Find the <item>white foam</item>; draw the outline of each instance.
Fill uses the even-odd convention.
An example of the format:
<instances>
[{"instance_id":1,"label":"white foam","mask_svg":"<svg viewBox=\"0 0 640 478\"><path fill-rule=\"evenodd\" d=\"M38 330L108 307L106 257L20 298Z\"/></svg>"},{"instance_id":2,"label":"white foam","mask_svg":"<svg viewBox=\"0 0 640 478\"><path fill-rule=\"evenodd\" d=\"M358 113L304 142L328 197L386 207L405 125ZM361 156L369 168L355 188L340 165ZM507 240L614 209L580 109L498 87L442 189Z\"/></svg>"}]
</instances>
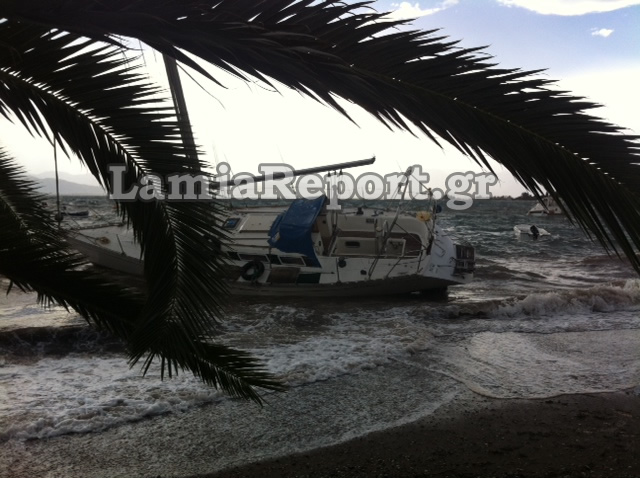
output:
<instances>
[{"instance_id":1,"label":"white foam","mask_svg":"<svg viewBox=\"0 0 640 478\"><path fill-rule=\"evenodd\" d=\"M340 376L340 383L355 381L359 375L374 376L388 367L402 364L412 370L403 386L416 388L427 372L429 377L450 377L479 393L503 397L533 397L553 394L625 388L638 385L638 359L636 351L640 344L636 330L640 326L637 312L640 301L640 281L633 280L622 283L560 292L536 292L523 298L488 302L474 301L448 304L410 302L397 306L356 306L319 309L307 306L257 306L244 316L231 317L221 340L232 346L250 351L264 360L269 370L295 389L307 384L328 385ZM186 372L173 379L161 382L156 368L143 378L138 369L129 370L124 355L69 355L62 358L48 358L29 364L5 362L0 371L0 440L53 437L62 434L100 431L118 424L190 409L219 399L221 395ZM359 432L403 420L406 415L382 418L368 417L358 428ZM428 397L415 397L415 410L430 410L420 400L428 401ZM368 391L386 398L394 391ZM627 329L609 333L608 329Z\"/></svg>"},{"instance_id":2,"label":"white foam","mask_svg":"<svg viewBox=\"0 0 640 478\"><path fill-rule=\"evenodd\" d=\"M0 441L12 438L24 439L50 437L68 433L78 433L101 430L120 423L139 420L145 417L183 410L211 401L219 397L218 392L204 385L186 372L171 380L160 381L158 371L153 368L145 378L136 370L129 369L124 356L104 357L70 356L55 359L49 358L30 365L10 364L4 366L0 378L0 387L4 392L0 405Z\"/></svg>"},{"instance_id":3,"label":"white foam","mask_svg":"<svg viewBox=\"0 0 640 478\"><path fill-rule=\"evenodd\" d=\"M477 393L496 398L540 398L569 393L588 393L628 389L637 385L640 379L640 358L637 352L640 347L640 331L636 329L555 333L551 334L517 333L497 333L489 332L476 334L461 342L447 344L432 350L424 360L428 360L427 368L458 380Z\"/></svg>"},{"instance_id":4,"label":"white foam","mask_svg":"<svg viewBox=\"0 0 640 478\"><path fill-rule=\"evenodd\" d=\"M285 342L265 348L251 350L253 354L263 359L271 372L283 378L288 385L295 386L329 379L348 373L355 373L389 363L389 361L408 356L429 346L432 339L431 333L421 324L416 325L410 317L413 308L399 307L383 311L335 312L331 323L319 330L297 336L288 336ZM251 332L255 333L256 329L250 328ZM240 336L235 340L242 341Z\"/></svg>"},{"instance_id":5,"label":"white foam","mask_svg":"<svg viewBox=\"0 0 640 478\"><path fill-rule=\"evenodd\" d=\"M620 285L607 284L584 289L577 289L532 293L523 298L504 305L500 305L492 315L513 317L524 316L556 316L560 314L582 314L592 312L610 312L618 310L629 310L640 306L640 280L629 280Z\"/></svg>"}]
</instances>

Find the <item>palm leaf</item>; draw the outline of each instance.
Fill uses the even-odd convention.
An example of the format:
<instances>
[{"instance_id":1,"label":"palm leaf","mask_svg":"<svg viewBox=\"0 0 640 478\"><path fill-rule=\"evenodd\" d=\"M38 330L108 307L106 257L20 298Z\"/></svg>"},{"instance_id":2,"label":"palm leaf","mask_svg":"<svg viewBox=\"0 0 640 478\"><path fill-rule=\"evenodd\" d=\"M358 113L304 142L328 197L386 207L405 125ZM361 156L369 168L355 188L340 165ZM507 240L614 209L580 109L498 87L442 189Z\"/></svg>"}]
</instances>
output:
<instances>
[{"instance_id":1,"label":"palm leaf","mask_svg":"<svg viewBox=\"0 0 640 478\"><path fill-rule=\"evenodd\" d=\"M172 108L159 104L158 88L150 84L112 47L97 45L76 35L61 33L39 26L2 22L0 26L0 79L4 87L0 91L0 109L7 117L11 111L32 133L44 135L78 156L101 182L111 188L108 164L120 164L126 166L125 189L136 182L140 175L150 173L163 177L170 173L201 173L201 165L180 140L180 129ZM128 342L133 364L145 355L160 356L171 363L170 369L187 368L204 379L208 383L233 385L231 393L257 397L251 385L279 388L275 381L243 353L229 349L226 354L235 360L224 360L224 371L211 374L217 363L211 345L202 337L210 337L216 318L221 316L226 290L222 278L222 261L217 253L224 236L213 220L220 209L214 204L201 202L187 205L177 203L136 201L120 203L123 216L129 220L143 246L149 296L123 335ZM61 282L58 292L43 289L31 283L35 289L60 298L61 289L69 287L69 283ZM176 323L184 330L176 334ZM219 377L222 372L228 377L221 381ZM91 314L84 306L83 315ZM248 368L239 367L244 360Z\"/></svg>"},{"instance_id":2,"label":"palm leaf","mask_svg":"<svg viewBox=\"0 0 640 478\"><path fill-rule=\"evenodd\" d=\"M106 277L90 269L86 259L78 253L68 249L50 213L42 205L45 198L36 192L38 185L25 178L24 171L17 167L4 151L0 150L0 216L3 226L0 230L0 266L2 274L9 278L13 284L26 291L37 291L41 302L47 304L56 303L80 312L84 317L101 327L121 337L126 337L130 332L134 317L144 302L142 294L134 289L111 283ZM61 288L59 283L65 283L69 287ZM132 314L128 316L123 311L128 311Z\"/></svg>"},{"instance_id":3,"label":"palm leaf","mask_svg":"<svg viewBox=\"0 0 640 478\"><path fill-rule=\"evenodd\" d=\"M37 185L24 177L24 172L13 163L6 153L0 150L0 220L4 226L0 230L0 272L11 280L13 284L25 291L37 291L42 302L46 304L59 304L75 310L92 323L122 339L129 348L137 346L134 336L140 332L140 320L144 320L148 299L136 288L126 288L107 274L91 269L82 255L68 248L56 225L52 221L49 212L42 207L43 197L37 193ZM146 358L145 373L154 357L160 357L163 373L170 376L177 370L188 370L208 384L221 388L231 395L261 401L261 397L254 387L279 390L283 387L262 369L262 364L244 352L213 343L214 335L201 333L196 338L176 315L166 326L166 333L155 333L156 340L150 342L144 352ZM139 358L132 352L133 362Z\"/></svg>"},{"instance_id":4,"label":"palm leaf","mask_svg":"<svg viewBox=\"0 0 640 478\"><path fill-rule=\"evenodd\" d=\"M346 114L336 99L340 97L357 104L389 126L407 130L416 128L435 140L445 140L483 166L489 167L488 158L496 159L536 196L545 190L565 204L572 218L607 248L624 253L639 271L640 259L635 255L640 245L640 203L636 191L640 180L637 137L625 135L624 130L589 113L598 105L554 88L554 82L540 77L537 72L499 69L481 49L465 49L433 32L399 31L404 22L383 22L383 15L370 9L374 2L340 3L336 2L288 1L258 2L246 0L131 2L122 0L109 2L67 0L63 2L27 2L0 9L0 15L52 25L95 38L107 39L117 35L134 37L208 75L206 71L181 51L188 52L215 66L246 79L254 77L273 85L274 80L316 98Z\"/></svg>"}]
</instances>

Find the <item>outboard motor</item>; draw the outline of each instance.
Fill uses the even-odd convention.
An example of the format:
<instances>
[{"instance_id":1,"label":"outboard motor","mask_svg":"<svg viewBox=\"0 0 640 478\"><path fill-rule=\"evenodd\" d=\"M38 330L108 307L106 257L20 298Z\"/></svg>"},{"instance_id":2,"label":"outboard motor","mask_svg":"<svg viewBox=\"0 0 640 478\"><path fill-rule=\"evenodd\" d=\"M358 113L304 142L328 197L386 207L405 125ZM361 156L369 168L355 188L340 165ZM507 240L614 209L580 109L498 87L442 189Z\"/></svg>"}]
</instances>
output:
<instances>
[{"instance_id":1,"label":"outboard motor","mask_svg":"<svg viewBox=\"0 0 640 478\"><path fill-rule=\"evenodd\" d=\"M538 238L540 234L538 228L534 225L533 224L530 228L530 230L532 234L534 240Z\"/></svg>"}]
</instances>

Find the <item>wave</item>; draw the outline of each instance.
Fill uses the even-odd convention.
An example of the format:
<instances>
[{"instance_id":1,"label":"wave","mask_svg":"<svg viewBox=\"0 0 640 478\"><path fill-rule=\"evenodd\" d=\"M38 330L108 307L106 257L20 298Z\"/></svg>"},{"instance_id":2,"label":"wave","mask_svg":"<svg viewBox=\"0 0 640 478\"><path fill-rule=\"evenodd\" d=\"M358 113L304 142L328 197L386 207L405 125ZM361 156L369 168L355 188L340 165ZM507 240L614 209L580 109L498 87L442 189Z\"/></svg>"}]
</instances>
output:
<instances>
[{"instance_id":1,"label":"wave","mask_svg":"<svg viewBox=\"0 0 640 478\"><path fill-rule=\"evenodd\" d=\"M124 353L124 345L120 340L105 332L101 332L88 325L81 326L64 326L26 327L8 330L0 330L0 351L4 355L9 355L12 360L21 361L37 360L48 356L53 357L62 356L72 353L98 354L105 353Z\"/></svg>"},{"instance_id":2,"label":"wave","mask_svg":"<svg viewBox=\"0 0 640 478\"><path fill-rule=\"evenodd\" d=\"M442 302L412 300L347 303L300 301L287 304L265 304L238 308L229 318L229 326L221 338L226 344L248 351L263 360L269 370L294 389L306 389L308 385L334 381L338 377L345 381L399 364L423 363L430 368L442 368L442 373L458 377L470 388L476 386L497 396L507 386L499 371L507 358L513 362L513 389L531 366L528 361L520 363L524 349L529 361L549 360L545 343L554 351L553 333L576 332L583 335L606 330L640 328L640 280L635 279L599 284L588 288L532 292L518 296L484 297L482 291L470 287L469 295ZM186 372L171 380L161 381L156 366L144 378L138 369L130 369L120 342L87 326L26 328L0 332L0 348L5 360L0 359L0 385L7 394L6 403L0 403L0 441L46 438L63 434L101 431L116 425L223 401L221 394L203 384ZM487 354L498 353L498 344L502 353L485 375L493 380L494 384L473 374ZM532 372L530 394L547 393Z\"/></svg>"},{"instance_id":3,"label":"wave","mask_svg":"<svg viewBox=\"0 0 640 478\"><path fill-rule=\"evenodd\" d=\"M280 328L295 327L297 336L284 339L292 342L287 346L298 347L306 339L314 340L331 326L346 344L358 342L355 338L360 337L363 341L383 339L389 317L410 321L416 319L421 323L457 319L471 320L477 318L505 319L547 317L634 310L640 308L640 279L630 279L599 284L586 288L575 288L544 290L515 294L496 292L492 284L475 284L466 292L458 292L448 301L426 301L419 297L411 297L404 300L363 300L356 303L335 301L325 304L316 304L300 299L287 305L264 303L242 308L229 316L225 340L237 333L233 346L244 349L254 349L253 344L262 340L271 340ZM9 330L0 330L0 352L10 361L31 362L48 357L60 357L70 354L102 355L109 354L124 355L125 347L121 341L105 332L101 332L88 325L55 327L27 327ZM524 276L494 263L488 276L492 280L505 277L513 279ZM350 370L355 364L335 365L337 369Z\"/></svg>"},{"instance_id":4,"label":"wave","mask_svg":"<svg viewBox=\"0 0 640 478\"><path fill-rule=\"evenodd\" d=\"M22 364L8 363L0 366L0 385L6 394L7 403L0 403L0 441L37 439L48 438L73 433L99 432L120 424L134 422L150 417L183 411L209 403L221 398L220 392L203 384L196 378L186 373L165 381L160 380L159 365L153 366L146 376L141 376L140 370L130 368L124 356L93 356L70 354L63 357L48 358L33 364Z\"/></svg>"},{"instance_id":5,"label":"wave","mask_svg":"<svg viewBox=\"0 0 640 478\"><path fill-rule=\"evenodd\" d=\"M492 315L509 317L528 316L556 316L560 314L579 314L587 312L611 312L619 310L628 310L640 306L640 280L635 279L599 285L583 289L572 289L547 292L532 293L523 298L509 301L498 306Z\"/></svg>"},{"instance_id":6,"label":"wave","mask_svg":"<svg viewBox=\"0 0 640 478\"><path fill-rule=\"evenodd\" d=\"M521 271L508 266L492 263L494 264L486 265L479 264L476 269L475 276L481 280L506 281L513 279L523 279L527 280L536 279L541 280L547 278L543 275L533 270L527 270Z\"/></svg>"}]
</instances>

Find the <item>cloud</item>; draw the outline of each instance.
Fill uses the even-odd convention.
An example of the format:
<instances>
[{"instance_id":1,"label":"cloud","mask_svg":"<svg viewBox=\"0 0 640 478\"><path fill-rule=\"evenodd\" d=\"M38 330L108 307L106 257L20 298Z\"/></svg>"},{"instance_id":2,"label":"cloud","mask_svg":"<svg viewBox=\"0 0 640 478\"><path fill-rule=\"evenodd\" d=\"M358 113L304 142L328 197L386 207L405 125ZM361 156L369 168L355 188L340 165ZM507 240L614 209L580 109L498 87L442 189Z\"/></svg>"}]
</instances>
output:
<instances>
[{"instance_id":1,"label":"cloud","mask_svg":"<svg viewBox=\"0 0 640 478\"><path fill-rule=\"evenodd\" d=\"M610 36L614 31L615 30L604 28L600 28L602 29L593 29L591 34L593 35L591 36L600 36L606 38Z\"/></svg>"},{"instance_id":2,"label":"cloud","mask_svg":"<svg viewBox=\"0 0 640 478\"><path fill-rule=\"evenodd\" d=\"M411 4L410 2L392 3L391 7L396 8L385 17L391 20L405 20L414 19L433 14L457 4L459 0L444 0L437 6L433 8L428 8L422 9L418 2Z\"/></svg>"},{"instance_id":3,"label":"cloud","mask_svg":"<svg viewBox=\"0 0 640 478\"><path fill-rule=\"evenodd\" d=\"M541 14L545 14L569 16L582 15L590 13L597 13L608 12L632 6L640 5L640 0L498 0L499 3L510 7L521 7Z\"/></svg>"}]
</instances>

